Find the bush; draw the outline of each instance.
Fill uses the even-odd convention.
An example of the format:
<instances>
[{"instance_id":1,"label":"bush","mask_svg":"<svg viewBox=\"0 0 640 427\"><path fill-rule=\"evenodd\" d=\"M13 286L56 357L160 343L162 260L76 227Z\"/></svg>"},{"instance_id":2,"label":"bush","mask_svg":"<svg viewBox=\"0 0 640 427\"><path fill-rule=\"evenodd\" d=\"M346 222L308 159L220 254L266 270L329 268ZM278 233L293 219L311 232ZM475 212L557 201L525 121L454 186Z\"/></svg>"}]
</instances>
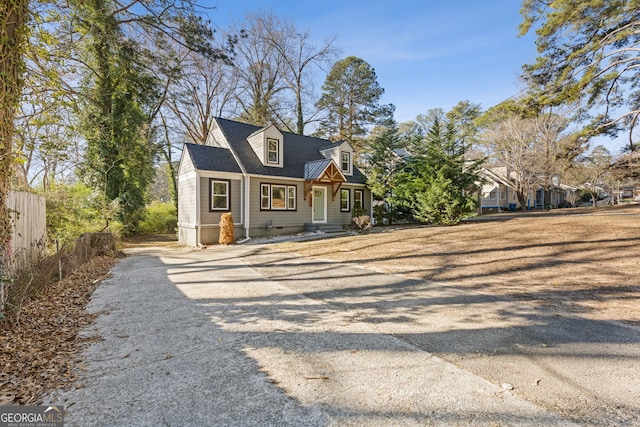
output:
<instances>
[{"instance_id":1,"label":"bush","mask_svg":"<svg viewBox=\"0 0 640 427\"><path fill-rule=\"evenodd\" d=\"M84 233L102 231L108 228L112 233L119 234L123 225L116 221L109 221L108 226L104 216L111 216L109 209L114 210L113 206L105 207L102 196L82 183L71 184L61 184L51 189L46 195L46 202L47 234L51 240L58 239L63 246L67 245L72 247L78 237Z\"/></svg>"},{"instance_id":2,"label":"bush","mask_svg":"<svg viewBox=\"0 0 640 427\"><path fill-rule=\"evenodd\" d=\"M361 215L357 216L352 217L352 223L356 229L359 233L367 233L371 228L371 218L367 215Z\"/></svg>"},{"instance_id":3,"label":"bush","mask_svg":"<svg viewBox=\"0 0 640 427\"><path fill-rule=\"evenodd\" d=\"M169 233L173 233L176 231L177 223L177 212L175 206L172 202L152 202L147 208L144 218L139 225L139 230L141 233L152 234L156 233L160 234Z\"/></svg>"}]
</instances>

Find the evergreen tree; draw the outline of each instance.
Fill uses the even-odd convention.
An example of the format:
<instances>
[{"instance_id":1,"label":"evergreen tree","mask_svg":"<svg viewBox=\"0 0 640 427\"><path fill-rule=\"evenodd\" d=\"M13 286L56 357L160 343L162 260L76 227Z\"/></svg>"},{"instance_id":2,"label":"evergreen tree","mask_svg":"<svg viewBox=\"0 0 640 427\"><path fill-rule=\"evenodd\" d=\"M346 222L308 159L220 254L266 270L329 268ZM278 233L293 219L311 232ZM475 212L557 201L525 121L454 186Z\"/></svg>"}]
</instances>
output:
<instances>
[{"instance_id":1,"label":"evergreen tree","mask_svg":"<svg viewBox=\"0 0 640 427\"><path fill-rule=\"evenodd\" d=\"M588 117L592 120L585 132L589 136L605 132L614 135L623 129L627 130L629 138L628 148L631 152L637 149L637 129L639 115L638 94L640 71L640 39L637 34L640 27L640 3L636 0L558 0L550 2L545 0L524 0L521 11L524 20L520 27L521 36L534 29L538 37L536 43L540 55L534 64L523 66L524 75L532 92L532 103L555 106L563 104L580 106L577 117L583 122Z\"/></svg>"},{"instance_id":2,"label":"evergreen tree","mask_svg":"<svg viewBox=\"0 0 640 427\"><path fill-rule=\"evenodd\" d=\"M377 221L382 221L384 216L390 223L396 218L398 213L393 204L387 203L392 198L398 171L404 166L404 159L402 155L405 141L403 141L396 125L392 124L391 126L375 128L365 142L364 149L364 168L367 184L376 200L384 202L380 211L376 213Z\"/></svg>"},{"instance_id":3,"label":"evergreen tree","mask_svg":"<svg viewBox=\"0 0 640 427\"><path fill-rule=\"evenodd\" d=\"M83 172L93 185L103 191L105 203L116 201L119 207L117 217L127 228L127 232L135 231L145 205L145 193L153 175L153 162L154 152L148 138L149 112L155 102L157 81L149 75L137 52L141 49L132 41L125 38L113 14L105 13L109 4L101 0L84 1L79 11L86 18L87 44L87 62L93 64L92 72L85 75L82 89L85 95L81 118L82 128L87 144Z\"/></svg>"},{"instance_id":4,"label":"evergreen tree","mask_svg":"<svg viewBox=\"0 0 640 427\"><path fill-rule=\"evenodd\" d=\"M389 190L393 188L395 176L397 171L403 162L397 151L403 147L397 127L393 126L376 128L367 140L364 147L366 160L364 168L368 185L375 197L382 199L387 196Z\"/></svg>"},{"instance_id":5,"label":"evergreen tree","mask_svg":"<svg viewBox=\"0 0 640 427\"><path fill-rule=\"evenodd\" d=\"M478 173L481 161L464 161L465 144L456 132L454 125L450 122L443 124L437 119L427 133L424 143L424 154L412 157L397 178L395 191L393 199L395 203L405 206L411 210L415 219L422 222L436 224L455 224L473 213L476 207L479 177Z\"/></svg>"},{"instance_id":6,"label":"evergreen tree","mask_svg":"<svg viewBox=\"0 0 640 427\"><path fill-rule=\"evenodd\" d=\"M378 84L375 71L367 62L353 55L335 63L322 86L322 96L315 105L326 112L326 118L321 121L317 134L335 141L347 141L358 150L362 145L362 138L366 135L369 126L378 125L388 125L392 120L395 108L392 104L382 105L378 102L385 90Z\"/></svg>"},{"instance_id":7,"label":"evergreen tree","mask_svg":"<svg viewBox=\"0 0 640 427\"><path fill-rule=\"evenodd\" d=\"M77 34L81 35L80 42L69 42L78 58L70 58L81 65L82 83L79 88L78 115L83 136L87 146L80 172L90 183L104 195L106 220L110 218L108 206L117 206L116 218L122 222L126 233L135 232L145 206L147 189L153 177L153 163L157 147L154 143L154 122L167 95L168 87L180 77L180 56L178 50L197 52L208 58L226 58L225 52L212 46L212 32L208 23L198 15L194 1L136 0L125 4L118 0L71 0L70 5L69 25L60 26L59 36L72 37Z\"/></svg>"}]
</instances>

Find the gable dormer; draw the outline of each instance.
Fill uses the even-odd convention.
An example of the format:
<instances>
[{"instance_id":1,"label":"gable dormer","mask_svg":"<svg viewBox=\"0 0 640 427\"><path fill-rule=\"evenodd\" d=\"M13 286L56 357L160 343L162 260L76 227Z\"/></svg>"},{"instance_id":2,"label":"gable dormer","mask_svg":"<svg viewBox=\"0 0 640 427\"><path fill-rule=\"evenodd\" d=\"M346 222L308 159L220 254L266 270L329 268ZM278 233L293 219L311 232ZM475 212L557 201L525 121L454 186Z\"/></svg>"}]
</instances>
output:
<instances>
[{"instance_id":1,"label":"gable dormer","mask_svg":"<svg viewBox=\"0 0 640 427\"><path fill-rule=\"evenodd\" d=\"M343 141L321 149L320 152L324 158L331 159L338 165L344 176L353 176L353 158L354 156L353 149L349 143L345 141Z\"/></svg>"},{"instance_id":2,"label":"gable dormer","mask_svg":"<svg viewBox=\"0 0 640 427\"><path fill-rule=\"evenodd\" d=\"M284 164L283 153L283 134L278 130L276 126L272 125L261 129L251 134L247 139L251 147L264 166L277 167L282 168Z\"/></svg>"}]
</instances>

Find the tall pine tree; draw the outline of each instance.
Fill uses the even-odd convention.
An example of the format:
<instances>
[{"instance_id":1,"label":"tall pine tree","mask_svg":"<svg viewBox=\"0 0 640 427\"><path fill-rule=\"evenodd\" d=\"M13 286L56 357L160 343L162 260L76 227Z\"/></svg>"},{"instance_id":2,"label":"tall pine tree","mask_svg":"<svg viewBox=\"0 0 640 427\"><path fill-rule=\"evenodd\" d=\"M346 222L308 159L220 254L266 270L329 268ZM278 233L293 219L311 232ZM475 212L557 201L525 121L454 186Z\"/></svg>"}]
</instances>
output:
<instances>
[{"instance_id":1,"label":"tall pine tree","mask_svg":"<svg viewBox=\"0 0 640 427\"><path fill-rule=\"evenodd\" d=\"M370 126L379 125L389 125L392 121L395 108L392 104L382 105L379 102L384 90L377 81L375 70L363 59L351 56L335 63L322 86L322 95L316 105L326 113L326 117L321 122L317 133L334 141L348 141L358 152L362 145L362 141Z\"/></svg>"}]
</instances>

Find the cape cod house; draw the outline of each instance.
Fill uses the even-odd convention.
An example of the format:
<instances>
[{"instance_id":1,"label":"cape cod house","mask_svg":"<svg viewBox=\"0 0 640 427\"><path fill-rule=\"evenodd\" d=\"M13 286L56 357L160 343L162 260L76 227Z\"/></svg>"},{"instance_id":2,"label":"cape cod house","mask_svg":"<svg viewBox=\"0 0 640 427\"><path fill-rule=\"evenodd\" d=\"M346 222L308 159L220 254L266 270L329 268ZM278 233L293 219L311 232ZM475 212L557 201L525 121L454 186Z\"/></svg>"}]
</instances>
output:
<instances>
[{"instance_id":1,"label":"cape cod house","mask_svg":"<svg viewBox=\"0 0 640 427\"><path fill-rule=\"evenodd\" d=\"M353 164L353 149L347 142L333 143L329 140L282 132L275 126L260 127L224 119L215 118L205 145L185 144L178 171L178 239L180 244L192 246L218 243L220 218L223 213L231 212L234 223L235 239L320 230L326 231L339 230L349 225L354 208L360 208L371 217L371 193L366 189L364 176Z\"/></svg>"}]
</instances>

